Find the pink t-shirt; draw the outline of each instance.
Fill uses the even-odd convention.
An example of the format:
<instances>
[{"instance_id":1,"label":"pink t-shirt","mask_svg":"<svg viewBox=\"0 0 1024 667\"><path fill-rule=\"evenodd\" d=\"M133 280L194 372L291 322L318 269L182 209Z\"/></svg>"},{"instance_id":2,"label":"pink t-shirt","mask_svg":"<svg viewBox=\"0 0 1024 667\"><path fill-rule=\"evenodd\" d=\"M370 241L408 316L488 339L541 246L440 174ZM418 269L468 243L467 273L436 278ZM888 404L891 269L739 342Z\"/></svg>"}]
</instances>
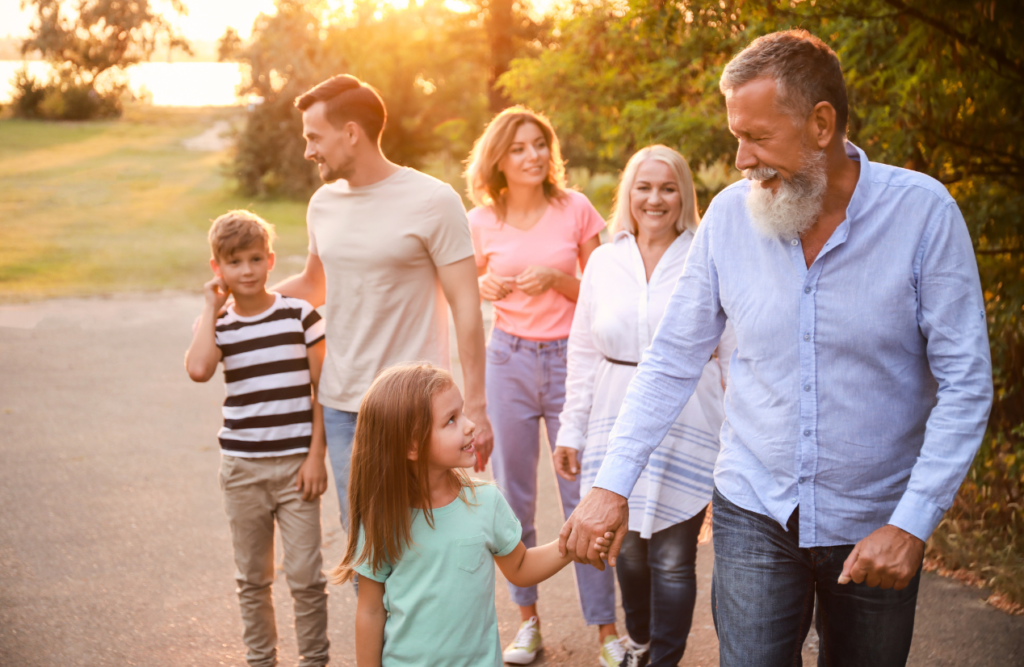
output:
<instances>
[{"instance_id":1,"label":"pink t-shirt","mask_svg":"<svg viewBox=\"0 0 1024 667\"><path fill-rule=\"evenodd\" d=\"M565 202L553 201L536 225L525 231L499 222L491 209L486 207L476 207L468 214L477 267L490 267L491 272L501 276L516 276L532 265L546 266L576 277L579 247L604 229L605 222L583 193L568 191ZM493 303L495 326L505 332L525 339L545 341L568 338L576 303L552 288L538 296L529 296L517 288L507 296Z\"/></svg>"}]
</instances>

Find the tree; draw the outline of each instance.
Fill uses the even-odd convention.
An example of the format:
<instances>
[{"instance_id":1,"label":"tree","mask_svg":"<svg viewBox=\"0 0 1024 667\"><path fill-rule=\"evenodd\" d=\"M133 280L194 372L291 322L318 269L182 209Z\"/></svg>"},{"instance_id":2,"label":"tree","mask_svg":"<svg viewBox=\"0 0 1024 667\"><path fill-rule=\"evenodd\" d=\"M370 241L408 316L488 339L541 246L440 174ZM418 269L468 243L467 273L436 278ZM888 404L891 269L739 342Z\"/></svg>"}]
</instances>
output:
<instances>
[{"instance_id":1,"label":"tree","mask_svg":"<svg viewBox=\"0 0 1024 667\"><path fill-rule=\"evenodd\" d=\"M21 44L22 54L37 52L55 68L56 79L46 86L32 81L34 87L45 90L37 106L15 104L27 114L63 118L79 118L97 115L118 115L120 111L120 95L124 89L123 82L110 77L102 83L100 78L149 58L161 39L171 47L191 52L189 44L153 7L150 0L81 0L71 9L71 3L60 0L24 0L23 5L34 8L35 15L30 28L32 35ZM172 10L184 14L185 8L181 0L171 0Z\"/></svg>"}]
</instances>

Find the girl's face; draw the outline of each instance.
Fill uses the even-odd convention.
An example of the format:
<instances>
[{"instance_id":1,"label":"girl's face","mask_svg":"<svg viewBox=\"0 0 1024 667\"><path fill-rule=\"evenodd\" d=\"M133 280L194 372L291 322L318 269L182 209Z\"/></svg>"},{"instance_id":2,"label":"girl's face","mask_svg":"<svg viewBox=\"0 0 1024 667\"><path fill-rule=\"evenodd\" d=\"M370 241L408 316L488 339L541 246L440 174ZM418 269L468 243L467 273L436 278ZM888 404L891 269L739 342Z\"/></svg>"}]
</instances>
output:
<instances>
[{"instance_id":1,"label":"girl's face","mask_svg":"<svg viewBox=\"0 0 1024 667\"><path fill-rule=\"evenodd\" d=\"M472 467L476 461L475 448L471 445L474 425L463 413L463 400L457 386L453 385L449 388L435 395L432 400L433 425L429 455L429 462L432 468L448 470L458 468Z\"/></svg>"},{"instance_id":2,"label":"girl's face","mask_svg":"<svg viewBox=\"0 0 1024 667\"><path fill-rule=\"evenodd\" d=\"M670 167L660 160L648 159L640 164L630 193L630 211L637 224L637 236L659 237L668 233L676 236L675 225L681 213L681 196L679 184Z\"/></svg>"},{"instance_id":3,"label":"girl's face","mask_svg":"<svg viewBox=\"0 0 1024 667\"><path fill-rule=\"evenodd\" d=\"M504 157L498 162L498 168L505 176L510 186L515 185L534 187L541 186L547 178L550 164L550 148L540 128L532 122L524 122L517 130L512 143Z\"/></svg>"}]
</instances>

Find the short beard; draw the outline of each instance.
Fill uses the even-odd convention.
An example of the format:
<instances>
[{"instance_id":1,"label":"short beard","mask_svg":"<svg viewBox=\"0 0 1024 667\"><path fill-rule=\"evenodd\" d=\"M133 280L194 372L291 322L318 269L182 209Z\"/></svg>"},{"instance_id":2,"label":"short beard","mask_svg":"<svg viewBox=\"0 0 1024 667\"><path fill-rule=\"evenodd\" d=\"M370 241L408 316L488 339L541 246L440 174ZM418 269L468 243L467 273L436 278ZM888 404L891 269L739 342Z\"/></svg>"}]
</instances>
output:
<instances>
[{"instance_id":1,"label":"short beard","mask_svg":"<svg viewBox=\"0 0 1024 667\"><path fill-rule=\"evenodd\" d=\"M800 236L812 227L820 214L827 185L826 157L824 151L805 150L805 166L789 180L781 178L777 191L761 187L756 183L751 183L747 204L755 229L765 238L794 238ZM778 175L777 171L767 166L743 171L746 179L756 182L768 180Z\"/></svg>"}]
</instances>

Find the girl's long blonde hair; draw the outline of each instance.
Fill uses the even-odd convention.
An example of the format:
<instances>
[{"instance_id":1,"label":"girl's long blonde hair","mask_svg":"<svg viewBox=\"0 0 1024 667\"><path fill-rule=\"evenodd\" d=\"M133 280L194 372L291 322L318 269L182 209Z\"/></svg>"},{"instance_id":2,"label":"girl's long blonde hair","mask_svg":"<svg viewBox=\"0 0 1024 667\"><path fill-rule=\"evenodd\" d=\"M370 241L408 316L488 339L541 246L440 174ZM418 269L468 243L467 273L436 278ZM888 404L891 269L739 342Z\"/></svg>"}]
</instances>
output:
<instances>
[{"instance_id":1,"label":"girl's long blonde hair","mask_svg":"<svg viewBox=\"0 0 1024 667\"><path fill-rule=\"evenodd\" d=\"M331 574L332 583L341 583L351 578L355 566L367 561L376 572L386 563L396 563L411 542L412 508L422 508L429 526L434 527L430 502L431 492L427 470L433 425L432 399L455 384L449 372L425 363L391 366L376 378L361 402L355 432L349 486L350 523L348 547L343 560ZM450 470L447 481L465 502L464 490L475 485L463 470ZM416 462L408 458L411 447L415 447L418 453ZM360 529L364 536L363 549L357 554Z\"/></svg>"},{"instance_id":2,"label":"girl's long blonde hair","mask_svg":"<svg viewBox=\"0 0 1024 667\"><path fill-rule=\"evenodd\" d=\"M622 173L616 195L611 221L611 230L612 236L623 230L637 236L637 224L630 211L630 194L640 166L645 160L657 160L668 166L678 182L681 198L681 215L674 225L678 235L688 229L695 232L699 223L696 194L691 171L684 157L672 148L659 144L645 147L641 149L631 157Z\"/></svg>"},{"instance_id":3,"label":"girl's long blonde hair","mask_svg":"<svg viewBox=\"0 0 1024 667\"><path fill-rule=\"evenodd\" d=\"M541 131L550 150L548 173L543 185L545 197L550 201L563 201L565 197L565 164L562 158L558 139L549 120L544 115L523 106L517 105L504 110L495 116L475 143L468 159L464 175L467 185L467 194L476 206L491 207L499 220L505 219L506 207L505 195L508 185L505 175L498 168L499 163L506 155L514 140L517 131L524 123L533 123Z\"/></svg>"}]
</instances>

